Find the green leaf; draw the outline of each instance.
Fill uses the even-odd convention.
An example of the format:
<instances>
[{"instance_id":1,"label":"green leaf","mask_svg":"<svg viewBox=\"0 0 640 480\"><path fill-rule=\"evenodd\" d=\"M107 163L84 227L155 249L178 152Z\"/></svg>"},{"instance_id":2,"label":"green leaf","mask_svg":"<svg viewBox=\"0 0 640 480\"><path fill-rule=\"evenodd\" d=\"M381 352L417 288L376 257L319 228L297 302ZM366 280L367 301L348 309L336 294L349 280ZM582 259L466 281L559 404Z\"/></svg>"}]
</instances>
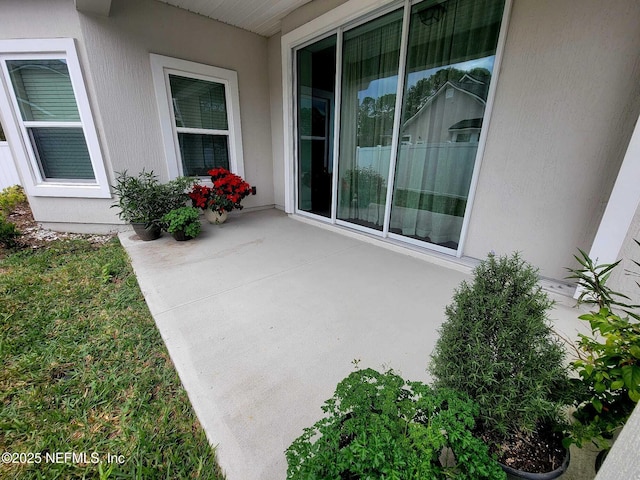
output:
<instances>
[{"instance_id":1,"label":"green leaf","mask_svg":"<svg viewBox=\"0 0 640 480\"><path fill-rule=\"evenodd\" d=\"M603 405L601 401L596 398L594 398L591 403L592 403L597 412L600 413L602 412Z\"/></svg>"},{"instance_id":2,"label":"green leaf","mask_svg":"<svg viewBox=\"0 0 640 480\"><path fill-rule=\"evenodd\" d=\"M636 345L632 345L629 350L630 353L636 358L640 359L640 346Z\"/></svg>"},{"instance_id":3,"label":"green leaf","mask_svg":"<svg viewBox=\"0 0 640 480\"><path fill-rule=\"evenodd\" d=\"M594 387L594 390L598 393L603 393L605 390L606 392L606 387L603 383L597 382Z\"/></svg>"},{"instance_id":4,"label":"green leaf","mask_svg":"<svg viewBox=\"0 0 640 480\"><path fill-rule=\"evenodd\" d=\"M640 391L636 390L629 390L629 396L632 401L636 403L638 403L640 400Z\"/></svg>"},{"instance_id":5,"label":"green leaf","mask_svg":"<svg viewBox=\"0 0 640 480\"><path fill-rule=\"evenodd\" d=\"M625 384L629 390L637 390L640 385L640 367L633 365L626 365L622 367L622 376Z\"/></svg>"},{"instance_id":6,"label":"green leaf","mask_svg":"<svg viewBox=\"0 0 640 480\"><path fill-rule=\"evenodd\" d=\"M611 390L617 390L623 387L624 385L624 381L622 380L617 380L611 383Z\"/></svg>"}]
</instances>

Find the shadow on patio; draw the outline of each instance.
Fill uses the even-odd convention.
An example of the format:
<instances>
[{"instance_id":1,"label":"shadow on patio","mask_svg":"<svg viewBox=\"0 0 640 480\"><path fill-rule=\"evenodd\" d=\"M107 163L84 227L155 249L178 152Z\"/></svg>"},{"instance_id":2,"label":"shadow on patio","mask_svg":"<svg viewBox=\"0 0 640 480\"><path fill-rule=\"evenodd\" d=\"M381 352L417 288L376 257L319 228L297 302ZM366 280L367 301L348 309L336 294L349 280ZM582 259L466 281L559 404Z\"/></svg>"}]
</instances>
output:
<instances>
[{"instance_id":1,"label":"shadow on patio","mask_svg":"<svg viewBox=\"0 0 640 480\"><path fill-rule=\"evenodd\" d=\"M338 381L352 371L352 360L359 359L361 367L392 367L410 380L429 380L425 369L447 306L455 287L469 276L464 267L451 268L420 258L289 218L281 212L272 209L232 216L221 226L203 224L203 233L195 240L178 243L166 234L155 242L140 242L131 231L119 235L131 258L141 288L179 374L211 443L218 446L218 461L230 480L285 479L286 461L283 452L299 434L321 416L320 405L331 396ZM574 339L580 322L570 299L556 307L551 316L557 330Z\"/></svg>"}]
</instances>

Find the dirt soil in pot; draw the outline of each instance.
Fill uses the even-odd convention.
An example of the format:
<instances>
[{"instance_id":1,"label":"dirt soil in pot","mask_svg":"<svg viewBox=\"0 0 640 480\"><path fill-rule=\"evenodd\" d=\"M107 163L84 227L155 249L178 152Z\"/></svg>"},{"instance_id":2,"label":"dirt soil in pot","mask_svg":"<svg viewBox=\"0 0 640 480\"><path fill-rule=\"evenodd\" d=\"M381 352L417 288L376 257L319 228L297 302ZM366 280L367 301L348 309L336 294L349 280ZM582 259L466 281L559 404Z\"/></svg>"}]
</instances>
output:
<instances>
[{"instance_id":1,"label":"dirt soil in pot","mask_svg":"<svg viewBox=\"0 0 640 480\"><path fill-rule=\"evenodd\" d=\"M511 436L506 439L489 433L478 432L479 436L490 446L491 453L496 455L499 462L512 468L531 473L546 473L554 470L561 466L565 458L566 452L562 445L562 435L546 426L536 428L529 436L521 432Z\"/></svg>"}]
</instances>

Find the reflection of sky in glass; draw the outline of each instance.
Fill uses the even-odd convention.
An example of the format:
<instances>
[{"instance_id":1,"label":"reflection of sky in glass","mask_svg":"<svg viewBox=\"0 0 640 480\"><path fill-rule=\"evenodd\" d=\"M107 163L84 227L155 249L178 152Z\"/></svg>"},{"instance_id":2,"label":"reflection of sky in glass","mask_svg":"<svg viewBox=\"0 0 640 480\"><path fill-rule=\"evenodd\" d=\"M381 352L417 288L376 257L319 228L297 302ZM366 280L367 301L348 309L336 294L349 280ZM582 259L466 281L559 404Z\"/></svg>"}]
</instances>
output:
<instances>
[{"instance_id":1,"label":"reflection of sky in glass","mask_svg":"<svg viewBox=\"0 0 640 480\"><path fill-rule=\"evenodd\" d=\"M474 68L484 68L493 74L495 55L482 58L445 66L436 67L431 69L413 72L408 75L408 84L405 89L412 88L420 79L427 78L442 69L451 68L468 71ZM377 98L383 95L391 93L396 93L397 81L397 75L371 81L365 90L360 90L358 94L359 103L362 103L363 99L367 97Z\"/></svg>"}]
</instances>

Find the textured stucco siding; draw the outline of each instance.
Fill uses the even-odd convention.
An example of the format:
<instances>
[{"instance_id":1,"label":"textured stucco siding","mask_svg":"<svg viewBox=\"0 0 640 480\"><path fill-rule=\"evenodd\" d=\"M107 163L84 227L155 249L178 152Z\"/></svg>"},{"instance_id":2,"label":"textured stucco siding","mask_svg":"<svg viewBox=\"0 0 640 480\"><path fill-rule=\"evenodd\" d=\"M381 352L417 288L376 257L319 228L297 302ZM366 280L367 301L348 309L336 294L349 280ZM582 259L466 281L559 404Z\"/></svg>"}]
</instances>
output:
<instances>
[{"instance_id":1,"label":"textured stucco siding","mask_svg":"<svg viewBox=\"0 0 640 480\"><path fill-rule=\"evenodd\" d=\"M566 275L564 267L572 265L572 256L578 246L589 251L640 111L640 3L633 0L608 2L606 9L598 0L514 0L480 176L464 255L480 258L492 250L503 253L520 250L526 259L540 267L544 276L561 279Z\"/></svg>"},{"instance_id":2,"label":"textured stucco siding","mask_svg":"<svg viewBox=\"0 0 640 480\"><path fill-rule=\"evenodd\" d=\"M243 203L246 207L270 206L274 204L270 112L267 59L267 38L152 0L113 0L109 17L94 16L77 12L71 0L25 2L11 0L3 3L0 19L0 36L4 38L75 37L109 178L113 183L114 173L125 169L134 174L143 168L154 171L164 180L169 179L160 130L160 122L150 67L150 53L154 53L237 71L238 76L245 176L249 182L257 187L257 195L248 197ZM109 208L113 200L100 200L33 197L31 201L36 219L52 227L57 223L117 223L116 211Z\"/></svg>"}]
</instances>

